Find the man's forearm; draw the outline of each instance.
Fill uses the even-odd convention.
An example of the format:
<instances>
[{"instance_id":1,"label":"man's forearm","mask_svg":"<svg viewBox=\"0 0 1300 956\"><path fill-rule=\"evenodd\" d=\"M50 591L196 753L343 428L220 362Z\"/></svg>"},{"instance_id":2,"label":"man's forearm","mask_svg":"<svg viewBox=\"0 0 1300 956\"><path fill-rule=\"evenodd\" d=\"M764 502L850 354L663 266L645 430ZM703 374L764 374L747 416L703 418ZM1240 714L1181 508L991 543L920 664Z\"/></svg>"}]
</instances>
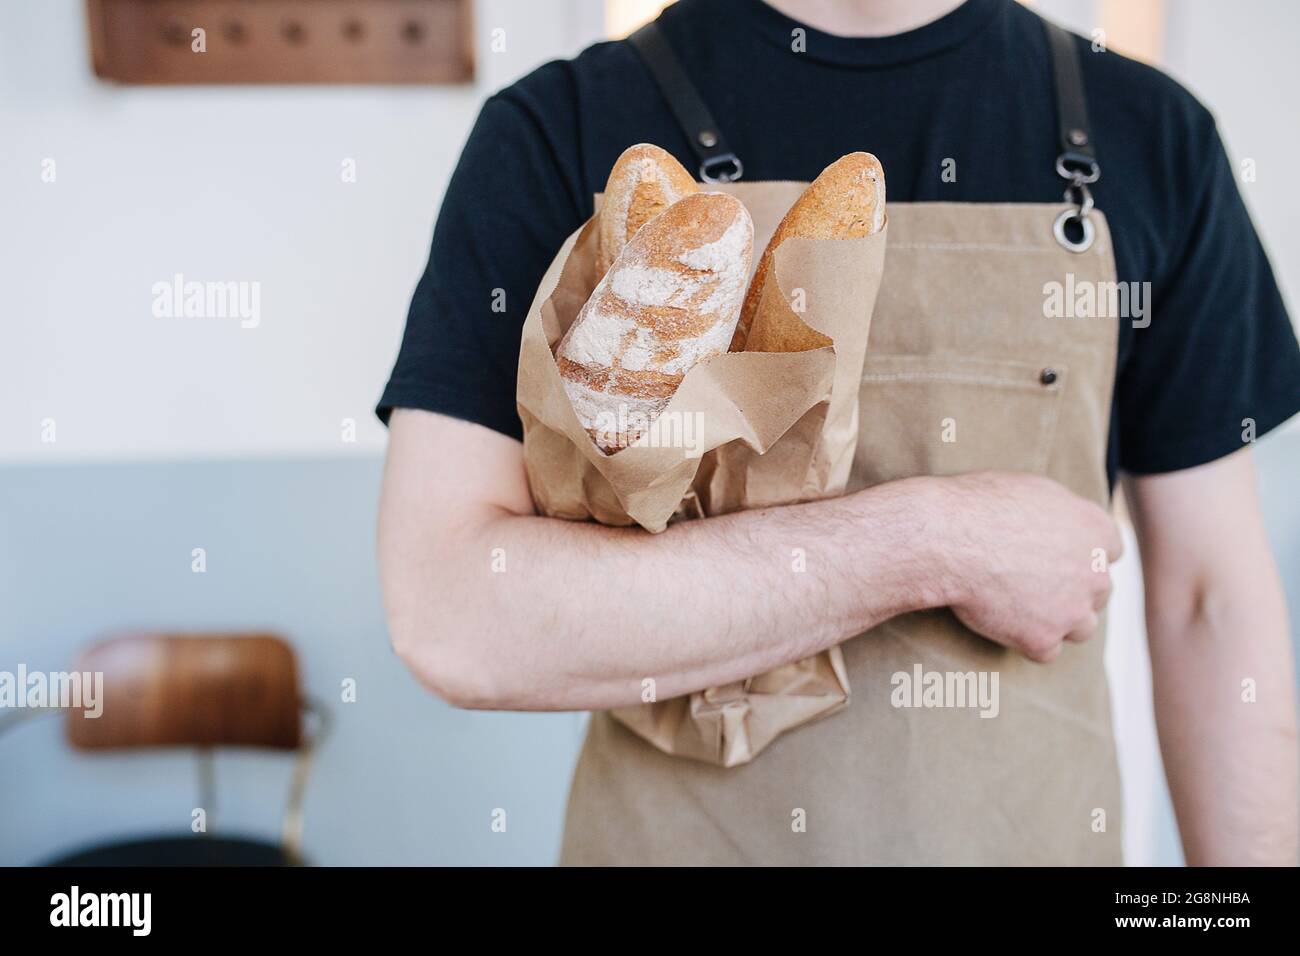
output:
<instances>
[{"instance_id":1,"label":"man's forearm","mask_svg":"<svg viewBox=\"0 0 1300 956\"><path fill-rule=\"evenodd\" d=\"M459 705L505 709L602 709L642 701L643 680L653 680L657 700L733 681L818 652L901 612L944 603L936 513L926 479L894 483L842 499L680 523L659 534L523 515L496 507L466 514L454 532L429 541L395 528L382 531L381 552L393 639L405 662L433 689Z\"/></svg>"},{"instance_id":2,"label":"man's forearm","mask_svg":"<svg viewBox=\"0 0 1300 956\"><path fill-rule=\"evenodd\" d=\"M991 473L894 481L832 500L683 522L657 534L535 516L520 443L487 429L433 413L399 408L392 416L380 509L379 559L390 636L402 660L431 690L455 705L497 709L601 709L638 703L649 680L657 701L739 680L814 654L906 611L947 605L976 632L1040 661L1051 660L1066 637L1082 634L1109 588L1109 577L1092 567L1097 547L1118 558L1121 538L1105 510L1040 476Z\"/></svg>"},{"instance_id":3,"label":"man's forearm","mask_svg":"<svg viewBox=\"0 0 1300 956\"><path fill-rule=\"evenodd\" d=\"M1292 663L1285 610L1275 576L1210 585L1184 614L1156 608L1148 617L1156 714L1162 751L1189 865L1296 865L1298 854L1300 803L1297 763L1297 734Z\"/></svg>"}]
</instances>

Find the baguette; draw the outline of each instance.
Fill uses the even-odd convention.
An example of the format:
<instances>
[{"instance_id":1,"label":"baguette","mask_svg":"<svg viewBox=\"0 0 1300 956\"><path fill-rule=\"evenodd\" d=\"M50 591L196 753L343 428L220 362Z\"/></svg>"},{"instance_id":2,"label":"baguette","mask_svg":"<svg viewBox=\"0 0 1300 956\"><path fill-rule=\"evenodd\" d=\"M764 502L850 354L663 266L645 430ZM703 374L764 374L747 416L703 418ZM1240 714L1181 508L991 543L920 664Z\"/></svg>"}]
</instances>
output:
<instances>
[{"instance_id":1,"label":"baguette","mask_svg":"<svg viewBox=\"0 0 1300 956\"><path fill-rule=\"evenodd\" d=\"M638 144L625 150L612 168L606 186L600 215L597 266L601 275L607 272L621 250L643 225L660 214L679 199L699 191L699 186L677 160L660 147L648 144Z\"/></svg>"},{"instance_id":2,"label":"baguette","mask_svg":"<svg viewBox=\"0 0 1300 956\"><path fill-rule=\"evenodd\" d=\"M762 293L777 248L788 238L833 239L857 238L879 232L885 224L885 183L883 169L877 158L868 153L854 151L827 167L808 187L785 215L763 253L748 291L730 350L778 352L803 351L832 345L830 338L790 319L790 311L781 303L770 303L766 309L762 309Z\"/></svg>"},{"instance_id":3,"label":"baguette","mask_svg":"<svg viewBox=\"0 0 1300 956\"><path fill-rule=\"evenodd\" d=\"M556 350L556 359L568 396L582 426L601 450L611 455L640 439L670 400L688 371L700 361L725 352L735 329L752 260L753 226L747 210L737 199L719 192L689 194L645 225L627 243L579 313Z\"/></svg>"}]
</instances>

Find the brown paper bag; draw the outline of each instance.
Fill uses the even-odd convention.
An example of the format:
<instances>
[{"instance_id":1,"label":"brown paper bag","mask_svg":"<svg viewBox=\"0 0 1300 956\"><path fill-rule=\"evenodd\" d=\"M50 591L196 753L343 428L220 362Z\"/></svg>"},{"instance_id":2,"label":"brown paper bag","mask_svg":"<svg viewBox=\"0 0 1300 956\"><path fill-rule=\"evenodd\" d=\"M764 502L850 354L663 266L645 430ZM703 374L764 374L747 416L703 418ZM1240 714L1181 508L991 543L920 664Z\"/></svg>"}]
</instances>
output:
<instances>
[{"instance_id":1,"label":"brown paper bag","mask_svg":"<svg viewBox=\"0 0 1300 956\"><path fill-rule=\"evenodd\" d=\"M858 393L871 316L882 273L886 234L847 240L788 240L778 249L762 295L776 297L792 315L832 339L832 347L797 353L728 353L703 362L690 371L646 437L616 455L607 456L593 444L570 406L553 351L598 282L596 266L597 221L594 217L565 242L540 285L522 331L517 403L524 430L525 465L539 513L574 520L592 519L608 525L638 524L650 532L663 531L671 520L837 496L846 485L858 435ZM748 762L782 732L844 707L850 693L840 650L836 648L726 687L711 688L682 697L613 711L614 717L664 752L730 767ZM744 202L754 222L755 263L783 216L806 186L800 182L728 184L719 188Z\"/></svg>"}]
</instances>

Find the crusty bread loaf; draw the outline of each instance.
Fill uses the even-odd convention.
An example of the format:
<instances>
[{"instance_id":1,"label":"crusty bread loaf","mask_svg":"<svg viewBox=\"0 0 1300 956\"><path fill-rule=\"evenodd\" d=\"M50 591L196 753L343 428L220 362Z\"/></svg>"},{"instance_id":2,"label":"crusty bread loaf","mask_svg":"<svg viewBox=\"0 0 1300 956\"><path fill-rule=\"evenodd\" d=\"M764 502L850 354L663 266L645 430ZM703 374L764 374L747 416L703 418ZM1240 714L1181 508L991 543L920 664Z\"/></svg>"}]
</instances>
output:
<instances>
[{"instance_id":1,"label":"crusty bread loaf","mask_svg":"<svg viewBox=\"0 0 1300 956\"><path fill-rule=\"evenodd\" d=\"M623 247L641 227L681 198L699 191L698 185L677 160L660 147L648 144L637 144L625 150L612 168L605 189L600 215L597 265L602 275L607 271Z\"/></svg>"},{"instance_id":2,"label":"crusty bread loaf","mask_svg":"<svg viewBox=\"0 0 1300 956\"><path fill-rule=\"evenodd\" d=\"M556 359L567 393L584 428L602 450L611 454L637 441L664 408L689 370L699 361L726 352L737 322L752 258L753 224L747 211L737 199L719 192L688 194L639 230L623 249L579 313L557 348Z\"/></svg>"},{"instance_id":3,"label":"crusty bread loaf","mask_svg":"<svg viewBox=\"0 0 1300 956\"><path fill-rule=\"evenodd\" d=\"M762 255L747 294L730 350L781 352L809 350L831 345L827 337L791 320L789 311L779 303L771 303L767 310L760 309L762 290L772 266L775 251L787 238L834 239L856 238L880 232L885 223L885 183L882 165L872 154L856 151L841 158L826 168L805 190L783 218Z\"/></svg>"}]
</instances>

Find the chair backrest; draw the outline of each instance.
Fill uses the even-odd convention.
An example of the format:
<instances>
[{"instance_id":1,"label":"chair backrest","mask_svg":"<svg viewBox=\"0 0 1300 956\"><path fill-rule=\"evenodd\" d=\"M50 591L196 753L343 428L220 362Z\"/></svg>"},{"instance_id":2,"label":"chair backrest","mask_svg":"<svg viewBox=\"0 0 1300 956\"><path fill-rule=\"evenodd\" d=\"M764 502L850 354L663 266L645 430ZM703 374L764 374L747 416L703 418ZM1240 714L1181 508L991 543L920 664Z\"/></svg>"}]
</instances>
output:
<instances>
[{"instance_id":1,"label":"chair backrest","mask_svg":"<svg viewBox=\"0 0 1300 956\"><path fill-rule=\"evenodd\" d=\"M289 644L277 636L264 634L222 634L182 635L143 634L112 638L92 645L81 653L75 669L84 672L103 672L101 715L89 718L80 708L69 709L66 728L69 744L82 750L178 746L241 746L296 750L302 741L302 706L295 655Z\"/></svg>"}]
</instances>

